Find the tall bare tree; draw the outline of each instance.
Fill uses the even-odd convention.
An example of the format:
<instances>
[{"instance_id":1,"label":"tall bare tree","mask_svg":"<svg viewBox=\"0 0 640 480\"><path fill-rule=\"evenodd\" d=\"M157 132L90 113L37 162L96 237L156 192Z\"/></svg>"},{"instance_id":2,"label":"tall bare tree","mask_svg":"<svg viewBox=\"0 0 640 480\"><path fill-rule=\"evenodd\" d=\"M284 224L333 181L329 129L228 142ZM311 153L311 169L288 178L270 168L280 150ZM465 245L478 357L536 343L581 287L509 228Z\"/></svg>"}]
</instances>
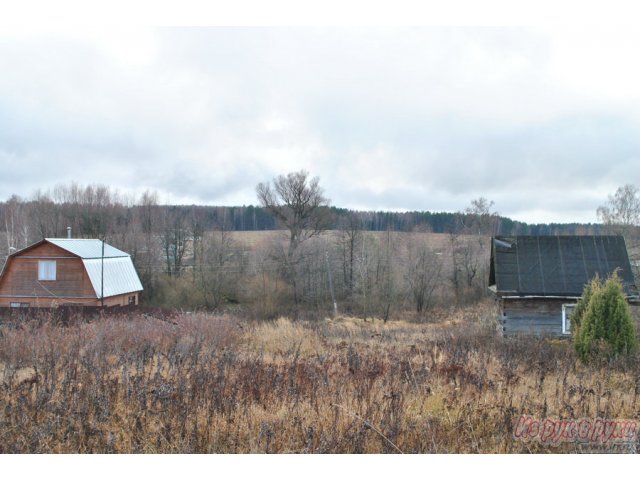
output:
<instances>
[{"instance_id":1,"label":"tall bare tree","mask_svg":"<svg viewBox=\"0 0 640 480\"><path fill-rule=\"evenodd\" d=\"M25 204L20 197L13 195L5 204L3 210L3 222L6 234L7 247L6 251L7 255L20 248L26 247L29 241L29 225L27 221L26 214L27 209Z\"/></svg>"},{"instance_id":2,"label":"tall bare tree","mask_svg":"<svg viewBox=\"0 0 640 480\"><path fill-rule=\"evenodd\" d=\"M328 207L331 202L324 195L319 183L319 177L309 178L308 172L303 170L276 177L272 183L259 183L256 189L259 202L265 208L276 218L281 225L288 229L290 234L289 243L289 254L293 253L303 241L321 233L328 227L329 213Z\"/></svg>"},{"instance_id":3,"label":"tall bare tree","mask_svg":"<svg viewBox=\"0 0 640 480\"><path fill-rule=\"evenodd\" d=\"M433 251L425 241L408 244L408 263L405 275L416 312L420 315L431 307L436 289L440 284L441 280L441 274L443 265L441 252Z\"/></svg>"},{"instance_id":4,"label":"tall bare tree","mask_svg":"<svg viewBox=\"0 0 640 480\"><path fill-rule=\"evenodd\" d=\"M634 185L628 184L618 188L614 194L609 196L606 204L598 207L597 212L598 219L602 222L607 232L624 236L627 246L630 259L634 268L636 279L640 280L640 190Z\"/></svg>"},{"instance_id":5,"label":"tall bare tree","mask_svg":"<svg viewBox=\"0 0 640 480\"><path fill-rule=\"evenodd\" d=\"M162 229L162 219L161 208L158 204L158 194L154 191L146 190L142 194L137 202L134 217L142 236L142 246L141 250L135 258L136 267L141 275L145 289L143 295L148 296L153 295L154 291L153 273L154 267L162 258L162 254L160 246L160 233Z\"/></svg>"},{"instance_id":6,"label":"tall bare tree","mask_svg":"<svg viewBox=\"0 0 640 480\"><path fill-rule=\"evenodd\" d=\"M351 298L354 288L354 272L357 250L361 242L363 230L362 221L356 212L349 212L339 220L340 235L338 239L338 246L342 259L342 265L343 281L347 295Z\"/></svg>"},{"instance_id":7,"label":"tall bare tree","mask_svg":"<svg viewBox=\"0 0 640 480\"><path fill-rule=\"evenodd\" d=\"M230 233L223 228L212 232L195 242L194 240L194 282L196 289L200 292L203 304L207 308L219 308L226 300L233 300L237 298L239 279L244 272L242 253L231 237ZM200 250L197 254L195 250Z\"/></svg>"},{"instance_id":8,"label":"tall bare tree","mask_svg":"<svg viewBox=\"0 0 640 480\"><path fill-rule=\"evenodd\" d=\"M183 268L183 264L186 253L191 243L193 238L186 219L183 213L178 207L173 206L165 209L163 217L163 231L161 237L162 247L164 252L166 267L166 273L170 276L179 276Z\"/></svg>"},{"instance_id":9,"label":"tall bare tree","mask_svg":"<svg viewBox=\"0 0 640 480\"><path fill-rule=\"evenodd\" d=\"M34 195L32 203L32 207L29 211L37 238L54 237L58 236L61 231L61 218L60 211L49 195L38 190Z\"/></svg>"},{"instance_id":10,"label":"tall bare tree","mask_svg":"<svg viewBox=\"0 0 640 480\"><path fill-rule=\"evenodd\" d=\"M303 170L276 177L271 183L259 183L256 188L258 199L261 205L265 208L275 217L279 224L289 231L289 237L288 248L281 257L286 276L293 289L294 301L297 306L299 300L297 267L301 260L299 253L301 244L307 240L322 233L329 225L330 212L328 208L330 203L320 187L318 177L309 178L309 172Z\"/></svg>"},{"instance_id":11,"label":"tall bare tree","mask_svg":"<svg viewBox=\"0 0 640 480\"><path fill-rule=\"evenodd\" d=\"M484 197L480 197L471 201L469 206L463 211L466 215L465 222L465 233L476 235L479 237L494 235L497 229L499 220L499 216L497 212L493 211L494 202L489 200Z\"/></svg>"},{"instance_id":12,"label":"tall bare tree","mask_svg":"<svg viewBox=\"0 0 640 480\"><path fill-rule=\"evenodd\" d=\"M480 197L471 201L469 206L462 212L457 213L456 225L449 237L450 242L452 265L452 283L457 301L470 300L485 291L487 275L486 254L489 248L488 237L496 233L499 225L499 218L498 213L492 210L494 202Z\"/></svg>"},{"instance_id":13,"label":"tall bare tree","mask_svg":"<svg viewBox=\"0 0 640 480\"><path fill-rule=\"evenodd\" d=\"M597 212L598 219L606 226L608 230L616 233L623 234L627 233L632 230L640 224L640 190L633 185L629 184L618 188L614 195L609 195L608 200L605 205L598 207Z\"/></svg>"}]
</instances>

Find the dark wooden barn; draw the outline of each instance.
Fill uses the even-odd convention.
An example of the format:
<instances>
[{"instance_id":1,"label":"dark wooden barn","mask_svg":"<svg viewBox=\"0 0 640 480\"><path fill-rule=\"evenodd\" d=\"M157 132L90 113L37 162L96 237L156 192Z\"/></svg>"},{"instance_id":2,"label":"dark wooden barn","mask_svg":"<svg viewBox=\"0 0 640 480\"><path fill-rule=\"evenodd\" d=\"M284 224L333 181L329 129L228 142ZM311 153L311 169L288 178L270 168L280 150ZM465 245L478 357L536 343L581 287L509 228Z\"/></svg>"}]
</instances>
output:
<instances>
[{"instance_id":1,"label":"dark wooden barn","mask_svg":"<svg viewBox=\"0 0 640 480\"><path fill-rule=\"evenodd\" d=\"M570 334L570 315L585 286L597 275L604 279L616 270L623 283L625 293L630 301L638 301L638 295L623 236L517 236L507 237L497 236L492 239L489 287L495 294L500 308L500 320L504 334L528 333L561 336Z\"/></svg>"}]
</instances>

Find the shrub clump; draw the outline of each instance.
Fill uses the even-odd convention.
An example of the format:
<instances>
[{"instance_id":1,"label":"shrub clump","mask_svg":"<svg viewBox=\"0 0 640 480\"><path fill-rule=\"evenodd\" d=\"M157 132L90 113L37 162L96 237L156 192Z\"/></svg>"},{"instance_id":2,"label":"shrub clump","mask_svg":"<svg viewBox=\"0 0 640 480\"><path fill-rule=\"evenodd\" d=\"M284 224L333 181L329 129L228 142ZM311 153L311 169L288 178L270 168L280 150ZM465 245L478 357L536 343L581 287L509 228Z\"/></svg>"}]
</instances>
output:
<instances>
[{"instance_id":1,"label":"shrub clump","mask_svg":"<svg viewBox=\"0 0 640 480\"><path fill-rule=\"evenodd\" d=\"M637 346L636 334L629 306L626 299L621 281L616 271L603 282L596 276L585 288L582 296L575 307L572 317L572 324L575 334L574 344L576 352L583 362L599 357L609 357L632 352Z\"/></svg>"}]
</instances>

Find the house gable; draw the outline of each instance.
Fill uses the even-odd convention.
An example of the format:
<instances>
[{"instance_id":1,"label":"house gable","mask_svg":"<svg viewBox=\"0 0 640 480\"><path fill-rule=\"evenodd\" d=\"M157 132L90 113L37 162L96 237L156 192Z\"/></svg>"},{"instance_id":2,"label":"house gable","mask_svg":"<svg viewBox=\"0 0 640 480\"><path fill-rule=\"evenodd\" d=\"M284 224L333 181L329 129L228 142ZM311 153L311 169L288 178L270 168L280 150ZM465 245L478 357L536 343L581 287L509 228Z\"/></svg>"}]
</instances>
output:
<instances>
[{"instance_id":1,"label":"house gable","mask_svg":"<svg viewBox=\"0 0 640 480\"><path fill-rule=\"evenodd\" d=\"M142 287L129 255L105 243L105 258L95 258L94 255L100 255L102 250L102 242L98 240L75 240L45 239L9 256L0 275L0 306L9 306L13 304L35 306L50 306L54 303L58 305L68 303L88 305L99 305L103 303L99 298L104 295L104 305L125 305L133 302L137 304L138 293ZM55 279L40 278L39 268L43 266L39 262L54 262Z\"/></svg>"},{"instance_id":2,"label":"house gable","mask_svg":"<svg viewBox=\"0 0 640 480\"><path fill-rule=\"evenodd\" d=\"M62 300L73 298L95 299L96 296L81 259L74 255L54 245L44 243L40 243L16 253L9 257L0 278L0 297L49 298L58 298ZM46 281L38 279L38 265L40 261L56 261L56 281Z\"/></svg>"}]
</instances>

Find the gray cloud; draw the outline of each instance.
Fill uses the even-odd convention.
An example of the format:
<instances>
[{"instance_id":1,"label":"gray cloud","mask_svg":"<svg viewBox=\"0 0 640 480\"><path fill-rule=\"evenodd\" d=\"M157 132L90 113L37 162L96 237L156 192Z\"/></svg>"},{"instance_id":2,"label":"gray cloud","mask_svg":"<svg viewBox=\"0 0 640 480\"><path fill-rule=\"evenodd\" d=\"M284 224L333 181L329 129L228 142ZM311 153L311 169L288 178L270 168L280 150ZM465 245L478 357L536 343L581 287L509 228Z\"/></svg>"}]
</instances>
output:
<instances>
[{"instance_id":1,"label":"gray cloud","mask_svg":"<svg viewBox=\"0 0 640 480\"><path fill-rule=\"evenodd\" d=\"M169 201L220 204L255 204L255 185L278 174L302 168L317 176L335 205L363 209L458 210L480 195L493 199L500 213L531 221L595 221L595 209L619 184L640 182L636 166L639 154L640 75L617 53L630 39L584 31L600 41L587 62L578 51L580 35L513 29L379 29L174 28L137 32L130 38L114 31L112 35L82 35L0 36L0 167L0 199L15 193L25 196L60 182L107 183L133 194L152 187Z\"/></svg>"}]
</instances>

